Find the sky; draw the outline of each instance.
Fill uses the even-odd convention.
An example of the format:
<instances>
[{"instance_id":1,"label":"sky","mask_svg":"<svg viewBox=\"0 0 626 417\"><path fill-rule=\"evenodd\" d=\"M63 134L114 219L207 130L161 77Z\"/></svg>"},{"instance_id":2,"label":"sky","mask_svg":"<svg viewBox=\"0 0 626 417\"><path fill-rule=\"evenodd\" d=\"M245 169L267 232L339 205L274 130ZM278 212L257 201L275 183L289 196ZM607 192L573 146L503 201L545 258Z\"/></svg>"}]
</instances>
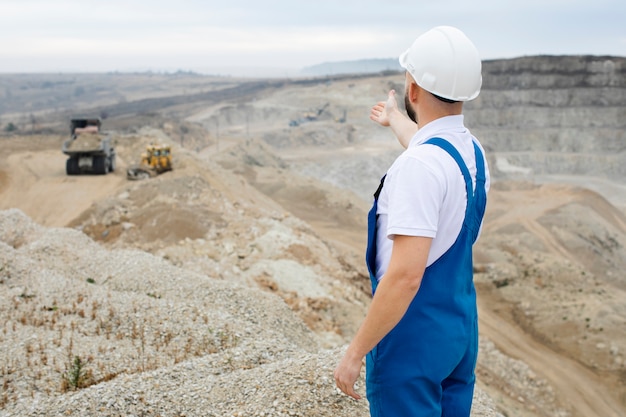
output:
<instances>
[{"instance_id":1,"label":"sky","mask_svg":"<svg viewBox=\"0 0 626 417\"><path fill-rule=\"evenodd\" d=\"M626 56L626 0L423 0L358 0L168 0L0 0L0 73L150 71L159 72L192 71L205 73L259 76L275 72L288 74L304 67L327 62L375 58L395 58L408 48L417 36L436 25L458 26L475 43L483 59L511 58L539 54L561 55L582 54Z\"/></svg>"}]
</instances>

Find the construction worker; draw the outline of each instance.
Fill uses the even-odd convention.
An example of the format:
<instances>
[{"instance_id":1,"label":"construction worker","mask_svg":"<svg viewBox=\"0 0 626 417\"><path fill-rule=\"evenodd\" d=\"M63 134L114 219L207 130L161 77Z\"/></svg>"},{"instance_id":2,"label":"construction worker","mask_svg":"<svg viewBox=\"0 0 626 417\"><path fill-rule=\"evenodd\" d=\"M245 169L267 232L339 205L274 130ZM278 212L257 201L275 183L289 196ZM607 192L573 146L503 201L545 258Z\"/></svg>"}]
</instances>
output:
<instances>
[{"instance_id":1,"label":"construction worker","mask_svg":"<svg viewBox=\"0 0 626 417\"><path fill-rule=\"evenodd\" d=\"M368 313L335 371L336 384L347 395L359 399L354 387L366 356L366 389L371 415L392 417L469 416L473 395L478 342L476 297L473 283L472 246L479 234L489 186L489 174L482 146L463 124L462 104L478 96L482 82L480 58L474 45L461 31L452 27L440 26L423 33L399 59L405 71L405 105L408 118L399 111L394 91L390 92L386 101L374 105L369 118L384 126L389 126L406 149L388 170L375 194L374 203L369 215L367 262L372 284L373 298Z\"/></svg>"}]
</instances>

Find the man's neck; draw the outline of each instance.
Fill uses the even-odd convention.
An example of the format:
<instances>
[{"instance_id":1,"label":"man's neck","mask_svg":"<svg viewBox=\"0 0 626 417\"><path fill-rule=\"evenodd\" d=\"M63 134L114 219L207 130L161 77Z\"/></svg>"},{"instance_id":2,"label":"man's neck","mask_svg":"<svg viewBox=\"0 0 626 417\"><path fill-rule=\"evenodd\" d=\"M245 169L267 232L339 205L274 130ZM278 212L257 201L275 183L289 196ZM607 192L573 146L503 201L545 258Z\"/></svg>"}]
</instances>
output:
<instances>
[{"instance_id":1,"label":"man's neck","mask_svg":"<svg viewBox=\"0 0 626 417\"><path fill-rule=\"evenodd\" d=\"M441 103L441 105L437 104L430 106L418 106L417 111L419 126L424 126L429 123L433 121L447 116L460 115L462 114L462 102L458 102L456 103Z\"/></svg>"}]
</instances>

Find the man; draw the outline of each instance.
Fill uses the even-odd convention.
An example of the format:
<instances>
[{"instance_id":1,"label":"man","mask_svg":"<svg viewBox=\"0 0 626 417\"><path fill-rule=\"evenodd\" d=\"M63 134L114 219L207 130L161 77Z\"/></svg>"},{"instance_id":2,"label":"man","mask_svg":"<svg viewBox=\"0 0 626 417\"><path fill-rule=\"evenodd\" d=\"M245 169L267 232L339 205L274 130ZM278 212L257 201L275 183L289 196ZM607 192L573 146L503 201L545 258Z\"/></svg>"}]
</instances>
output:
<instances>
[{"instance_id":1,"label":"man","mask_svg":"<svg viewBox=\"0 0 626 417\"><path fill-rule=\"evenodd\" d=\"M374 295L366 317L335 371L336 385L346 394L356 399L360 398L353 388L366 355L366 388L371 416L405 417L428 416L469 416L473 394L478 341L476 302L473 282L472 247L479 233L485 208L489 177L482 147L463 124L462 103L478 96L482 82L480 57L473 43L458 29L442 25L422 34L399 59L405 70L405 105L409 119L399 112L394 91L390 92L386 102L376 104L371 111L371 119L392 129L406 150L391 166L376 193L369 219L368 248L366 257Z\"/></svg>"}]
</instances>

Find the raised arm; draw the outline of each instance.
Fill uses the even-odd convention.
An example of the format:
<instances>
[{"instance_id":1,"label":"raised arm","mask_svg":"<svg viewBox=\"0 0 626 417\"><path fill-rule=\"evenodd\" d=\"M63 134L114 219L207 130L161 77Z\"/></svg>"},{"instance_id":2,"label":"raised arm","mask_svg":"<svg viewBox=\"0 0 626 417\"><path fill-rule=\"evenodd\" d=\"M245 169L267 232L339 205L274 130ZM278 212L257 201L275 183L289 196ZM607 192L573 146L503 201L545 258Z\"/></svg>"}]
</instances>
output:
<instances>
[{"instance_id":1,"label":"raised arm","mask_svg":"<svg viewBox=\"0 0 626 417\"><path fill-rule=\"evenodd\" d=\"M374 105L370 112L370 119L378 123L383 126L391 128L401 145L406 149L411 139L418 130L418 125L410 119L399 110L395 94L395 90L390 90L386 102L379 102Z\"/></svg>"}]
</instances>

